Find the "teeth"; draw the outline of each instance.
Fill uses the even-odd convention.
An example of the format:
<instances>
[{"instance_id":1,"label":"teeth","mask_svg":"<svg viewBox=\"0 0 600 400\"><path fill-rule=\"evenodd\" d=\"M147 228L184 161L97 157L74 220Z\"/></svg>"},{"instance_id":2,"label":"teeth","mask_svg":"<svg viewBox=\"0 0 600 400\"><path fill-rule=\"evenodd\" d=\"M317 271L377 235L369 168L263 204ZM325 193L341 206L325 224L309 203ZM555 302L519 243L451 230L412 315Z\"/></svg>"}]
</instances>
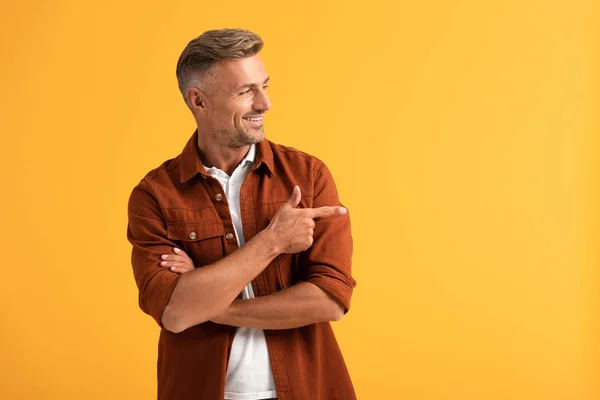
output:
<instances>
[{"instance_id":1,"label":"teeth","mask_svg":"<svg viewBox=\"0 0 600 400\"><path fill-rule=\"evenodd\" d=\"M262 117L256 118L245 117L242 119L244 119L255 122L263 120L262 119Z\"/></svg>"}]
</instances>

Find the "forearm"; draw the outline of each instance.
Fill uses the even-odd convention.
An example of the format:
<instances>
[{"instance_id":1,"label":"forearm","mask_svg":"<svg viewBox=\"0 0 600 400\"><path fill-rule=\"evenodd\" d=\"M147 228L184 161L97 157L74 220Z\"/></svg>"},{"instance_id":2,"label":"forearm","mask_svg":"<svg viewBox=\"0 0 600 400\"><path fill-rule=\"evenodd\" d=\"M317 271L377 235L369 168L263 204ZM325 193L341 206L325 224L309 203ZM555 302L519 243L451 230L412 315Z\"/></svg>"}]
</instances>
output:
<instances>
[{"instance_id":1,"label":"forearm","mask_svg":"<svg viewBox=\"0 0 600 400\"><path fill-rule=\"evenodd\" d=\"M309 325L314 323L339 320L343 316L344 310L340 305L317 286L307 282L303 282L291 287L267 296L263 296L251 299L236 300L220 314L211 321L227 325L265 329L289 329Z\"/></svg>"},{"instance_id":2,"label":"forearm","mask_svg":"<svg viewBox=\"0 0 600 400\"><path fill-rule=\"evenodd\" d=\"M214 263L181 275L170 299L163 313L161 320L166 329L177 333L190 327L207 321L224 311L239 294L249 281L253 279L276 257L278 253L268 232L262 231L242 247L226 257Z\"/></svg>"}]
</instances>

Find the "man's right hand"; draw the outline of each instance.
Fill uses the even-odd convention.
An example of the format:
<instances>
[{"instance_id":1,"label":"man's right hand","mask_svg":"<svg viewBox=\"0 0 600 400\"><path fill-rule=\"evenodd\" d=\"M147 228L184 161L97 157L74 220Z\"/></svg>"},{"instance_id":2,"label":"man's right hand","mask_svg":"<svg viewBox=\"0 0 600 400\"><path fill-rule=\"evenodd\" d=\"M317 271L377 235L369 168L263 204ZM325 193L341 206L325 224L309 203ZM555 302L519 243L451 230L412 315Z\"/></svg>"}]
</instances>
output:
<instances>
[{"instance_id":1,"label":"man's right hand","mask_svg":"<svg viewBox=\"0 0 600 400\"><path fill-rule=\"evenodd\" d=\"M325 206L317 208L296 208L300 202L301 196L300 188L296 185L293 190L291 197L277 212L266 229L271 233L279 253L297 253L307 249L313 244L313 239L314 229L316 225L314 219L318 218L331 217L346 214L347 210L343 207L339 206Z\"/></svg>"}]
</instances>

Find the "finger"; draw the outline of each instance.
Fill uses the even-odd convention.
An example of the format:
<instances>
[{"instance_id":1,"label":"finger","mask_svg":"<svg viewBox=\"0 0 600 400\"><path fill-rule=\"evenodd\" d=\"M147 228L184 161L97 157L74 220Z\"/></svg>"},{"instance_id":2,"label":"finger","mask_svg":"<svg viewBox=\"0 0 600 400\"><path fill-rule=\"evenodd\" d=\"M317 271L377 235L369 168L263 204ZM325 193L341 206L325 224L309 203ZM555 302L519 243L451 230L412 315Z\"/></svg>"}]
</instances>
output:
<instances>
[{"instance_id":1,"label":"finger","mask_svg":"<svg viewBox=\"0 0 600 400\"><path fill-rule=\"evenodd\" d=\"M175 254L183 256L189 258L189 256L182 249L175 247L174 246L173 251Z\"/></svg>"},{"instance_id":2,"label":"finger","mask_svg":"<svg viewBox=\"0 0 600 400\"><path fill-rule=\"evenodd\" d=\"M314 218L333 217L331 216L343 215L347 213L347 209L343 207L337 206L324 206L322 207L309 209L304 209L309 217Z\"/></svg>"},{"instance_id":3,"label":"finger","mask_svg":"<svg viewBox=\"0 0 600 400\"><path fill-rule=\"evenodd\" d=\"M190 270L195 269L194 265L188 261L183 261L166 260L168 261L163 261L160 263L161 267L165 268L176 267L182 267Z\"/></svg>"},{"instance_id":4,"label":"finger","mask_svg":"<svg viewBox=\"0 0 600 400\"><path fill-rule=\"evenodd\" d=\"M174 254L170 254L172 255L162 255L161 258L163 260L171 261L184 262L191 263L191 260L187 255L183 256L178 255Z\"/></svg>"},{"instance_id":5,"label":"finger","mask_svg":"<svg viewBox=\"0 0 600 400\"><path fill-rule=\"evenodd\" d=\"M174 272L180 274L184 273L192 271L191 270L191 269L183 267L171 267L168 269L172 272Z\"/></svg>"},{"instance_id":6,"label":"finger","mask_svg":"<svg viewBox=\"0 0 600 400\"><path fill-rule=\"evenodd\" d=\"M301 197L301 193L300 189L298 185L295 185L293 189L291 197L287 201L284 206L286 206L290 208L294 208L299 204Z\"/></svg>"},{"instance_id":7,"label":"finger","mask_svg":"<svg viewBox=\"0 0 600 400\"><path fill-rule=\"evenodd\" d=\"M161 266L165 268L178 267L183 267L188 265L188 264L180 262L172 261L162 261L160 264Z\"/></svg>"}]
</instances>

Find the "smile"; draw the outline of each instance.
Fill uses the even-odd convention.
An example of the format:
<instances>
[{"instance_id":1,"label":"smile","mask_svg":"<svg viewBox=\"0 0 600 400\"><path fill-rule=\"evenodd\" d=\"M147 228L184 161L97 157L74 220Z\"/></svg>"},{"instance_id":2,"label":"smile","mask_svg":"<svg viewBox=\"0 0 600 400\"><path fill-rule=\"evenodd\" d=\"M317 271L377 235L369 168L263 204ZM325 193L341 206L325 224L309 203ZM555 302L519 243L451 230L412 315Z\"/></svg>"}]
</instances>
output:
<instances>
[{"instance_id":1,"label":"smile","mask_svg":"<svg viewBox=\"0 0 600 400\"><path fill-rule=\"evenodd\" d=\"M253 122L259 122L263 120L263 117L262 116L260 117L253 118L249 117L243 117L243 119Z\"/></svg>"}]
</instances>

